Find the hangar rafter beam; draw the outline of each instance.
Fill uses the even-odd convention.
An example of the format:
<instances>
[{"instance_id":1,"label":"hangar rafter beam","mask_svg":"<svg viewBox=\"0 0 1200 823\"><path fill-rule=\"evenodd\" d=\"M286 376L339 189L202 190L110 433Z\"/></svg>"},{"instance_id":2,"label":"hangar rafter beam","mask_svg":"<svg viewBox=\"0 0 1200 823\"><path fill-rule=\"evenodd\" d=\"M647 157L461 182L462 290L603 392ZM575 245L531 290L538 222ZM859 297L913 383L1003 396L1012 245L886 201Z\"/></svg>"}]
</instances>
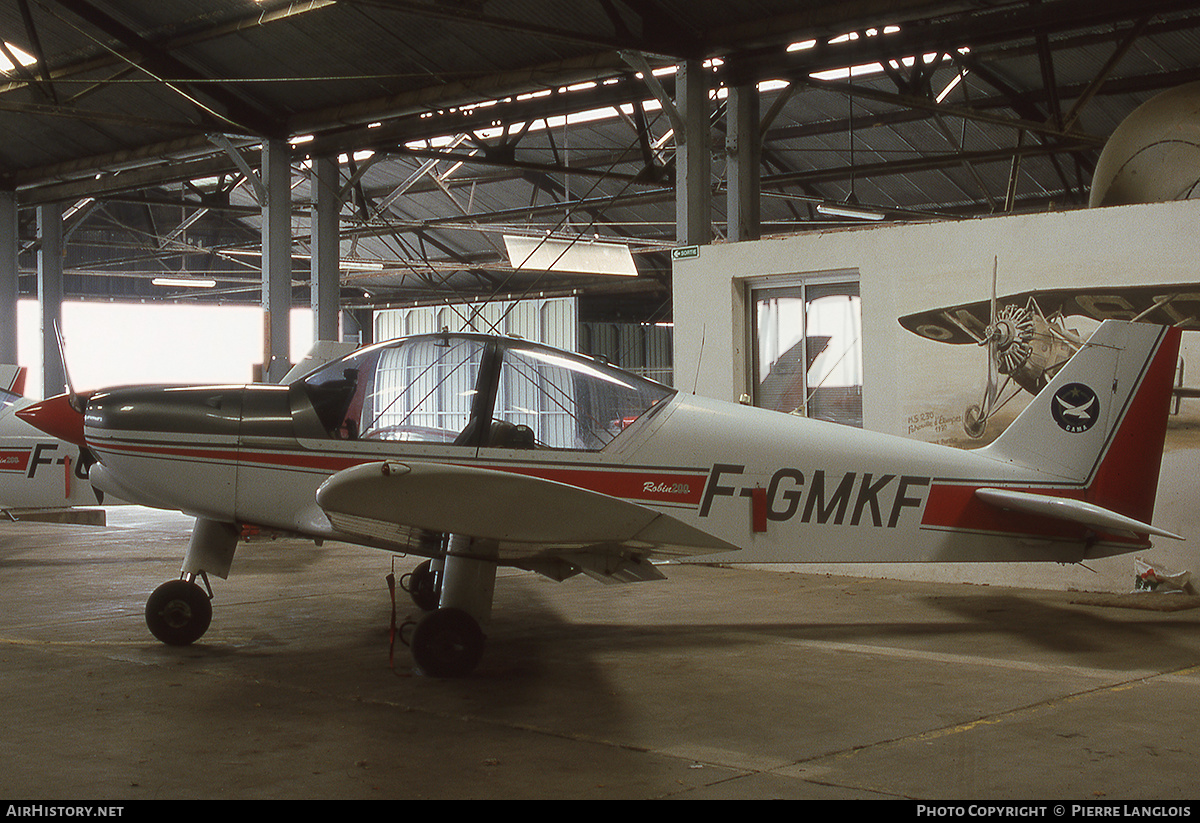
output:
<instances>
[{"instance_id":1,"label":"hangar rafter beam","mask_svg":"<svg viewBox=\"0 0 1200 823\"><path fill-rule=\"evenodd\" d=\"M1104 144L1106 138L1074 131L1065 131L1052 124L1021 118L1014 118L981 110L977 107L969 107L950 105L914 95L881 91L838 81L822 80L806 77L794 79L800 83L886 103L890 103L901 107L928 112L930 116L947 116L965 119L1080 143L1088 143L1098 148Z\"/></svg>"},{"instance_id":2,"label":"hangar rafter beam","mask_svg":"<svg viewBox=\"0 0 1200 823\"><path fill-rule=\"evenodd\" d=\"M259 107L250 105L240 96L223 87L195 86L190 93L184 93L175 87L175 81L185 85L190 81L213 79L205 76L170 53L153 44L131 29L85 0L56 0L59 4L90 25L117 41L137 55L141 62L136 64L156 79L175 89L200 111L202 119L210 116L243 128L252 133L268 135L282 133L282 124ZM197 97L202 97L224 110L217 111L202 103Z\"/></svg>"},{"instance_id":3,"label":"hangar rafter beam","mask_svg":"<svg viewBox=\"0 0 1200 823\"><path fill-rule=\"evenodd\" d=\"M664 50L669 41L662 37L654 38L638 37L627 28L608 36L545 25L532 21L489 14L478 8L464 8L453 4L426 2L411 0L342 0L354 5L406 12L415 16L449 21L505 33L530 35L555 41L605 50L617 50L630 48L647 49L683 57L683 52ZM687 52L693 53L694 47Z\"/></svg>"}]
</instances>

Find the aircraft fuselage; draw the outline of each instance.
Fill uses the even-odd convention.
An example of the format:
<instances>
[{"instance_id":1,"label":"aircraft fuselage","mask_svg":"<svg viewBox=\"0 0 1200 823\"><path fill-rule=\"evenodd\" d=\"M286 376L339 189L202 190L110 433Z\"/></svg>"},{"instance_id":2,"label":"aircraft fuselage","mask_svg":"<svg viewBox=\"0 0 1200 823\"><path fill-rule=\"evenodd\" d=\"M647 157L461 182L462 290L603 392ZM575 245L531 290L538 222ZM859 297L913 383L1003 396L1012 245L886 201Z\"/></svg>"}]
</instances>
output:
<instances>
[{"instance_id":1,"label":"aircraft fuselage","mask_svg":"<svg viewBox=\"0 0 1200 823\"><path fill-rule=\"evenodd\" d=\"M383 460L443 463L515 473L595 491L660 511L737 547L737 551L704 558L729 562L839 562L1015 559L1071 561L1084 556L1084 532L1020 517L1002 518L970 496L986 480L1081 497L1082 488L1021 466L955 449L902 440L834 424L678 394L665 407L636 422L600 451L527 450L424 443L330 439L318 425L303 392L299 388L256 385L194 388L133 388L112 390L92 397L85 420L87 441L101 462L93 471L93 483L117 496L214 520L237 522L325 539L359 540L336 531L316 502L316 489L336 471ZM546 546L502 545L501 558L514 559L544 553ZM1129 551L1145 542L1111 538L1107 550Z\"/></svg>"}]
</instances>

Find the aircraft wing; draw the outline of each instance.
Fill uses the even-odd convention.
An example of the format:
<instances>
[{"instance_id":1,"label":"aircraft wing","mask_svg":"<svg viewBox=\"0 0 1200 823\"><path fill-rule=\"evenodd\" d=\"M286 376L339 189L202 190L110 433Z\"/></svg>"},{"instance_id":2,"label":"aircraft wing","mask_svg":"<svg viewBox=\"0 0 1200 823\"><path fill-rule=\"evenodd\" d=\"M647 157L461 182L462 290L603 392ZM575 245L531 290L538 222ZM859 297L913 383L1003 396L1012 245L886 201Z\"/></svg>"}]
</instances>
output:
<instances>
[{"instance_id":1,"label":"aircraft wing","mask_svg":"<svg viewBox=\"0 0 1200 823\"><path fill-rule=\"evenodd\" d=\"M385 461L355 466L332 475L317 491L317 502L336 529L354 535L394 541L413 528L497 541L503 555L551 554L567 558L589 554L631 553L676 556L733 551L738 548L663 513L636 503L562 483L516 473L472 467L432 463Z\"/></svg>"},{"instance_id":2,"label":"aircraft wing","mask_svg":"<svg viewBox=\"0 0 1200 823\"><path fill-rule=\"evenodd\" d=\"M1184 329L1200 329L1200 283L1141 286L1091 287L1026 291L997 298L997 306L1024 305L1032 298L1046 317L1060 311L1063 316L1085 316L1100 321L1108 319L1136 320L1167 326L1178 326ZM899 318L899 322L905 329L929 339L954 344L979 343L990 320L990 298L978 301L922 311Z\"/></svg>"}]
</instances>

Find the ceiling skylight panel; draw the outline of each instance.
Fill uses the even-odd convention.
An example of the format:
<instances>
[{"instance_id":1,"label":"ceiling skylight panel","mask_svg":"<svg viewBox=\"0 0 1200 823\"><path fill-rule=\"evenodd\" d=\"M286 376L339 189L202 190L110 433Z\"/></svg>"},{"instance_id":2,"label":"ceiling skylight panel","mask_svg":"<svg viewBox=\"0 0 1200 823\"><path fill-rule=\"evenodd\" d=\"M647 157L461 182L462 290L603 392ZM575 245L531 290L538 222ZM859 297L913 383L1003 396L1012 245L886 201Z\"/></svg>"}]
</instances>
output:
<instances>
[{"instance_id":1,"label":"ceiling skylight panel","mask_svg":"<svg viewBox=\"0 0 1200 823\"><path fill-rule=\"evenodd\" d=\"M11 72L15 67L13 63L8 56L10 53L18 61L21 66L29 66L36 62L36 58L10 42L5 41L4 46L7 53L0 51L0 72L7 73Z\"/></svg>"}]
</instances>

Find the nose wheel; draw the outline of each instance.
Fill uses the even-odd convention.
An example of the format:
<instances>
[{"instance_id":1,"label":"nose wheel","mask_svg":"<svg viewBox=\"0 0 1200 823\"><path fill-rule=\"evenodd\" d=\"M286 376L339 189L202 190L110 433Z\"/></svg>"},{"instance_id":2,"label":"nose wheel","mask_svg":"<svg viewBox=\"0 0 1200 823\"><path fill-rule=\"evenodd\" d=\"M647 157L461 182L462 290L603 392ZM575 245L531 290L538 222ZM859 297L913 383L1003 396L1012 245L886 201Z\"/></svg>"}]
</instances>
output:
<instances>
[{"instance_id":1,"label":"nose wheel","mask_svg":"<svg viewBox=\"0 0 1200 823\"><path fill-rule=\"evenodd\" d=\"M193 581L186 579L176 579L163 584L153 591L147 602L145 612L146 623L153 636L167 645L184 646L193 643L205 633L211 622L212 608L210 595Z\"/></svg>"}]
</instances>

